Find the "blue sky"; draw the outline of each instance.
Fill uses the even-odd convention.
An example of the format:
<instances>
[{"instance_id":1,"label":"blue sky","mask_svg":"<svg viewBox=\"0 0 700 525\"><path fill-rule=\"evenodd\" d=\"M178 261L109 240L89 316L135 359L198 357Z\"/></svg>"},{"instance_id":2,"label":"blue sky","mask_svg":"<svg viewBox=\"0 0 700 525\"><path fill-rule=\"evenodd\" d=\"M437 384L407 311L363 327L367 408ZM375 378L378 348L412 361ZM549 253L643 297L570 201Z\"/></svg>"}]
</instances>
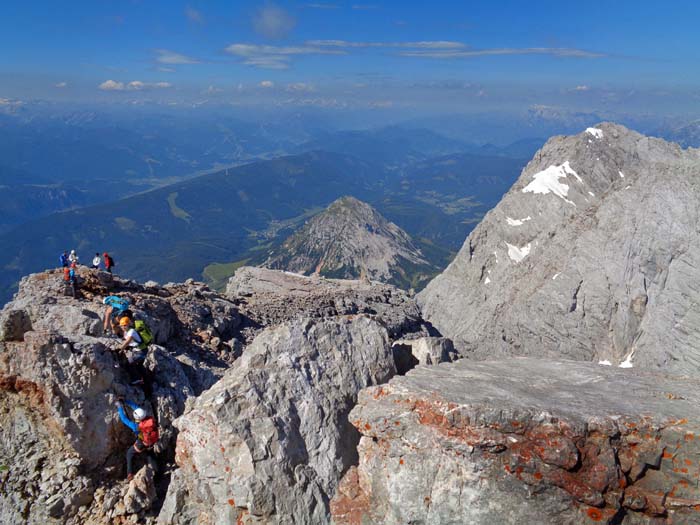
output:
<instances>
[{"instance_id":1,"label":"blue sky","mask_svg":"<svg viewBox=\"0 0 700 525\"><path fill-rule=\"evenodd\" d=\"M700 31L700 2L602 1L379 2L351 3L323 0L304 2L189 1L109 1L37 2L9 0L0 21L0 97L100 102L139 98L176 103L215 99L225 103L264 103L393 107L423 106L437 110L454 106L463 110L548 104L587 109L615 106L630 111L696 111L700 109Z\"/></svg>"}]
</instances>

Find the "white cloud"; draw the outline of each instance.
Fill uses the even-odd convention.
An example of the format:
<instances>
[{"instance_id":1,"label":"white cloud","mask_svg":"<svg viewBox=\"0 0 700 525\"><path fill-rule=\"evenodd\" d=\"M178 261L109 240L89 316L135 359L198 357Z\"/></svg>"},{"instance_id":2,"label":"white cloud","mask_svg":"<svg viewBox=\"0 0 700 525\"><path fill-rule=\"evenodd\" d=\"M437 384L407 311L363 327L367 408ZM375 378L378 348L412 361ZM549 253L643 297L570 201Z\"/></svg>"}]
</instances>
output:
<instances>
[{"instance_id":1,"label":"white cloud","mask_svg":"<svg viewBox=\"0 0 700 525\"><path fill-rule=\"evenodd\" d=\"M305 43L310 46L348 48L404 48L427 49L461 49L466 48L466 45L460 42L450 41L420 41L398 42L357 42L341 40L313 40Z\"/></svg>"},{"instance_id":2,"label":"white cloud","mask_svg":"<svg viewBox=\"0 0 700 525\"><path fill-rule=\"evenodd\" d=\"M204 18L200 11L197 10L188 6L185 10L185 14L188 19L192 22L199 24L204 24Z\"/></svg>"},{"instance_id":3,"label":"white cloud","mask_svg":"<svg viewBox=\"0 0 700 525\"><path fill-rule=\"evenodd\" d=\"M259 83L259 87L268 89L274 87L274 82L273 82L269 80L264 80Z\"/></svg>"},{"instance_id":4,"label":"white cloud","mask_svg":"<svg viewBox=\"0 0 700 525\"><path fill-rule=\"evenodd\" d=\"M115 81L110 79L111 80L107 80L99 85L99 89L106 91L121 91L125 89L124 83Z\"/></svg>"},{"instance_id":5,"label":"white cloud","mask_svg":"<svg viewBox=\"0 0 700 525\"><path fill-rule=\"evenodd\" d=\"M399 53L402 56L443 59L460 58L466 58L480 56L515 55L549 55L561 57L588 58L598 58L605 57L606 54L571 48L495 48L491 49L444 50L419 50L403 51Z\"/></svg>"},{"instance_id":6,"label":"white cloud","mask_svg":"<svg viewBox=\"0 0 700 525\"><path fill-rule=\"evenodd\" d=\"M156 61L162 64L178 65L179 64L196 64L200 62L196 59L169 50L163 49L156 49L155 51L157 54Z\"/></svg>"},{"instance_id":7,"label":"white cloud","mask_svg":"<svg viewBox=\"0 0 700 525\"><path fill-rule=\"evenodd\" d=\"M305 4L305 7L309 8L318 9L339 9L340 6L335 4L309 3L311 4Z\"/></svg>"},{"instance_id":8,"label":"white cloud","mask_svg":"<svg viewBox=\"0 0 700 525\"><path fill-rule=\"evenodd\" d=\"M105 91L138 91L150 89L163 89L172 87L172 84L166 82L146 83L136 80L126 83L109 79L98 86L99 89Z\"/></svg>"},{"instance_id":9,"label":"white cloud","mask_svg":"<svg viewBox=\"0 0 700 525\"><path fill-rule=\"evenodd\" d=\"M208 94L210 95L220 93L224 91L222 89L212 85L210 85L204 92L204 94Z\"/></svg>"},{"instance_id":10,"label":"white cloud","mask_svg":"<svg viewBox=\"0 0 700 525\"><path fill-rule=\"evenodd\" d=\"M175 69L171 67L159 66L155 68L155 70L161 72L172 73L176 71Z\"/></svg>"},{"instance_id":11,"label":"white cloud","mask_svg":"<svg viewBox=\"0 0 700 525\"><path fill-rule=\"evenodd\" d=\"M586 85L580 85L573 88L573 91L579 92L583 92L591 90L590 89L590 87Z\"/></svg>"},{"instance_id":12,"label":"white cloud","mask_svg":"<svg viewBox=\"0 0 700 525\"><path fill-rule=\"evenodd\" d=\"M372 10L380 8L376 5L371 5L355 4L350 7L354 10Z\"/></svg>"},{"instance_id":13,"label":"white cloud","mask_svg":"<svg viewBox=\"0 0 700 525\"><path fill-rule=\"evenodd\" d=\"M256 67L270 69L284 69L288 68L292 56L320 54L330 54L334 55L345 54L345 51L304 45L300 46L279 46L244 44L230 44L224 51L229 54L239 57L244 64Z\"/></svg>"},{"instance_id":14,"label":"white cloud","mask_svg":"<svg viewBox=\"0 0 700 525\"><path fill-rule=\"evenodd\" d=\"M67 87L67 82L59 82L55 84L54 87L59 88L59 89Z\"/></svg>"},{"instance_id":15,"label":"white cloud","mask_svg":"<svg viewBox=\"0 0 700 525\"><path fill-rule=\"evenodd\" d=\"M253 24L255 31L267 38L274 39L280 39L286 37L296 25L296 19L285 10L275 5L270 4L259 9L253 17Z\"/></svg>"}]
</instances>

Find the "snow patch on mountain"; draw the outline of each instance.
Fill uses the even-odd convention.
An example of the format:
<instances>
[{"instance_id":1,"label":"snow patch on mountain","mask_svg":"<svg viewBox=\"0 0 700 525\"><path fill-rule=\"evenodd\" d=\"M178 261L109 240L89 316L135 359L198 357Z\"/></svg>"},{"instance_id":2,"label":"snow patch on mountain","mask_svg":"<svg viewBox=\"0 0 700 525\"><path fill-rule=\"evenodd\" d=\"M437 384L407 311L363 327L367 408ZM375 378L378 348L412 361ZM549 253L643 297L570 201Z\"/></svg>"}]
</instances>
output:
<instances>
[{"instance_id":1,"label":"snow patch on mountain","mask_svg":"<svg viewBox=\"0 0 700 525\"><path fill-rule=\"evenodd\" d=\"M521 191L524 193L545 194L552 193L561 198L566 202L575 206L575 203L567 199L569 186L559 181L562 178L567 178L568 175L574 175L579 182L583 182L579 175L572 169L568 160L560 165L553 165L533 175L533 180Z\"/></svg>"}]
</instances>

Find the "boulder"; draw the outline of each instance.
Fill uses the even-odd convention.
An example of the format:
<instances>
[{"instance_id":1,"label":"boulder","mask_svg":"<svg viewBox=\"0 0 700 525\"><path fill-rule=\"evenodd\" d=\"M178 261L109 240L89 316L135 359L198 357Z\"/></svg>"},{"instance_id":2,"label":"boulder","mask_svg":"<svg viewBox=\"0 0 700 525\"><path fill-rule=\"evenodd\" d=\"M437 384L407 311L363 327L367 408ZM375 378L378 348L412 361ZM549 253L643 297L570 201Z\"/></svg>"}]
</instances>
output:
<instances>
[{"instance_id":1,"label":"boulder","mask_svg":"<svg viewBox=\"0 0 700 525\"><path fill-rule=\"evenodd\" d=\"M178 430L176 457L181 475L171 483L163 512L172 517L175 508L190 508L190 517L179 516L180 522L245 523L316 524L329 522L328 503L342 474L357 460L356 449L359 435L346 418L361 388L386 382L395 372L386 328L362 315L323 320L297 319L263 331L219 382L197 399L191 411L174 422Z\"/></svg>"},{"instance_id":2,"label":"boulder","mask_svg":"<svg viewBox=\"0 0 700 525\"><path fill-rule=\"evenodd\" d=\"M135 514L150 509L156 497L156 493L154 481L155 469L150 463L141 468L130 482L124 500L124 505L126 513Z\"/></svg>"},{"instance_id":3,"label":"boulder","mask_svg":"<svg viewBox=\"0 0 700 525\"><path fill-rule=\"evenodd\" d=\"M363 390L349 418L362 435L359 447L359 466L347 472L331 504L334 524L382 523L388 525L414 523L526 524L615 524L700 523L700 492L697 483L700 448L700 424L697 418L700 388L695 380L627 370L574 361L546 361L529 358L513 358L507 361L482 361L460 360L431 367L419 367L382 385Z\"/></svg>"},{"instance_id":4,"label":"boulder","mask_svg":"<svg viewBox=\"0 0 700 525\"><path fill-rule=\"evenodd\" d=\"M454 349L453 343L450 339L442 337L421 337L410 340L398 340L393 343L392 349L397 368L397 372L403 375L415 366L419 364L426 365L433 365L445 362L450 362L457 358L457 354Z\"/></svg>"}]
</instances>

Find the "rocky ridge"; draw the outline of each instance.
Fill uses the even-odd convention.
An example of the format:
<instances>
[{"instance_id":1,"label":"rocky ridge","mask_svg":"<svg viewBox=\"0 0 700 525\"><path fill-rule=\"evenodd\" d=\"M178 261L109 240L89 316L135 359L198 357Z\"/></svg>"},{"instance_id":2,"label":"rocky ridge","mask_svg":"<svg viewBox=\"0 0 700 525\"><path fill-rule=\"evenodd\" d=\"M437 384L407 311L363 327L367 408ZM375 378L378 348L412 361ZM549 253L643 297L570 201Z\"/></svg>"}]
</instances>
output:
<instances>
[{"instance_id":1,"label":"rocky ridge","mask_svg":"<svg viewBox=\"0 0 700 525\"><path fill-rule=\"evenodd\" d=\"M458 350L479 359L521 355L594 361L606 364L668 370L684 374L698 374L700 361L700 310L696 307L700 300L700 184L700 150L682 150L678 145L640 135L621 126L605 123L574 136L552 138L531 160L513 187L470 235L454 261L417 296L424 315L442 334L453 339Z\"/></svg>"},{"instance_id":2,"label":"rocky ridge","mask_svg":"<svg viewBox=\"0 0 700 525\"><path fill-rule=\"evenodd\" d=\"M306 387L305 402L311 411L318 401L324 420L311 419L311 423L329 422L326 433L304 429L296 431L306 439L325 443L324 453L334 449L337 459L329 465L324 456L302 468L296 446L303 442L280 439L280 456L257 462L261 480L290 484L307 475L311 487L322 486L300 502L318 501L316 516L328 516L328 501L355 451L359 435L348 426L346 415L362 387L386 381L395 371L388 328L399 338L426 335L416 304L402 292L390 286L338 281L329 285L345 291L332 311L318 301L322 295L300 296L298 291L277 289L276 300L289 305L295 300L300 308L277 315L251 317L272 298L264 294L270 282L286 282L287 274L265 270L266 279L245 279L246 291L225 297L194 281L178 284L137 283L79 267L80 285L78 299L65 295L61 270L52 270L24 278L13 301L0 312L0 477L4 489L0 499L0 517L11 522L44 523L99 523L154 522L164 500L164 514L175 508L197 508L198 498L182 500L187 483L198 489L202 480L188 478L182 453L175 458L176 439L185 450L190 426L195 433L200 419L175 420L198 405L198 415L210 409L205 392L236 390L249 385L251 396L270 389L260 373L270 373L275 361L292 351L292 361L279 362L280 391L267 409L252 398L246 416L268 410L268 431L291 431L298 423L297 406L288 398L289 417L272 417L292 388L301 389L307 376L292 377L302 359L319 372L319 383ZM153 375L152 391L147 398L141 389L130 386L121 358L115 351L119 341L105 336L102 328L103 296L116 293L129 297L137 317L146 320L155 337L145 363ZM115 404L118 395L133 400L155 415L161 429L157 466L145 465L131 483L123 484L124 454L134 436L118 420ZM240 482L235 490L240 513L259 513L260 482L251 477L249 485ZM257 459L263 444L253 442L258 437L243 433ZM287 338L291 332L299 345L289 349ZM293 466L292 477L279 466L285 462ZM243 428L233 420L222 422L230 428ZM278 497L280 513L291 508ZM341 388L323 404L320 397ZM318 470L324 481L310 482ZM336 366L338 371L334 379L325 376ZM318 458L315 442L308 454ZM374 348L374 358L368 356L366 347ZM172 496L164 494L170 484ZM226 415L235 411L226 406Z\"/></svg>"},{"instance_id":3,"label":"rocky ridge","mask_svg":"<svg viewBox=\"0 0 700 525\"><path fill-rule=\"evenodd\" d=\"M331 203L327 209L313 217L269 255L262 265L267 268L284 270L307 275L314 274L345 279L354 279L364 276L369 279L410 287L413 281L422 285L437 269L430 264L408 234L395 224L389 221L371 206L353 197L345 196Z\"/></svg>"}]
</instances>

